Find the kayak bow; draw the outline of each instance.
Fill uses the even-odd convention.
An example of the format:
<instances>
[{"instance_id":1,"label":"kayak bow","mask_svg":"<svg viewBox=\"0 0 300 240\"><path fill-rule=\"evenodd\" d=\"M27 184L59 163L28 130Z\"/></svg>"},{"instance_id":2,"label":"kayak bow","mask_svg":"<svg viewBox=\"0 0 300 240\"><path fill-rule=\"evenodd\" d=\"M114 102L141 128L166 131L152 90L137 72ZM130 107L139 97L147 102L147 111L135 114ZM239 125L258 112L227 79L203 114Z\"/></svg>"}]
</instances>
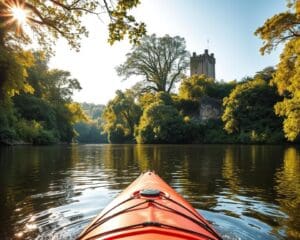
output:
<instances>
[{"instance_id":1,"label":"kayak bow","mask_svg":"<svg viewBox=\"0 0 300 240\"><path fill-rule=\"evenodd\" d=\"M220 236L200 214L186 201L157 175L152 172L146 172L139 177L132 183L115 199L105 208L79 236L77 240L111 239L134 240L141 239L145 240L162 239L181 240L179 239L204 240L222 240Z\"/></svg>"}]
</instances>

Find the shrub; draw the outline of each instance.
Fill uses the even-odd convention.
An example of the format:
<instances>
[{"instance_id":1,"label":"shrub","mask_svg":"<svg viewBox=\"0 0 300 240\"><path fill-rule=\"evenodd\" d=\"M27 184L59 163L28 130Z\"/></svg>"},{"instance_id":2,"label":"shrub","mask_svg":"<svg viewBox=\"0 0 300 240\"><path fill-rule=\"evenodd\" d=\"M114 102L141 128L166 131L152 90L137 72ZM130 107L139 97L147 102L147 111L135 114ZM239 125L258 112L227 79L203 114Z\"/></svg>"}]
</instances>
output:
<instances>
[{"instance_id":1,"label":"shrub","mask_svg":"<svg viewBox=\"0 0 300 240\"><path fill-rule=\"evenodd\" d=\"M184 141L185 135L184 123L182 118L176 108L170 105L166 105L161 102L151 104L148 108L146 108L141 118L140 123L136 131L137 135L137 143L180 143Z\"/></svg>"}]
</instances>

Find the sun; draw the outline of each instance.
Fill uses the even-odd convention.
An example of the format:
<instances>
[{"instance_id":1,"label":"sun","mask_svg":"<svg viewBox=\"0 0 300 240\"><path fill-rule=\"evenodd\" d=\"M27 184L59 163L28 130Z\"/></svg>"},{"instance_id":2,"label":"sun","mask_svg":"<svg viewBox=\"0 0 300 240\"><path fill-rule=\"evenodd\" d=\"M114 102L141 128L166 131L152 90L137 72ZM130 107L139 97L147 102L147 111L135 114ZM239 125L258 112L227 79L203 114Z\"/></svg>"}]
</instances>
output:
<instances>
[{"instance_id":1,"label":"sun","mask_svg":"<svg viewBox=\"0 0 300 240\"><path fill-rule=\"evenodd\" d=\"M12 7L11 10L12 15L15 20L21 25L24 25L22 24L26 23L27 19L27 14L25 10L23 8L19 7Z\"/></svg>"}]
</instances>

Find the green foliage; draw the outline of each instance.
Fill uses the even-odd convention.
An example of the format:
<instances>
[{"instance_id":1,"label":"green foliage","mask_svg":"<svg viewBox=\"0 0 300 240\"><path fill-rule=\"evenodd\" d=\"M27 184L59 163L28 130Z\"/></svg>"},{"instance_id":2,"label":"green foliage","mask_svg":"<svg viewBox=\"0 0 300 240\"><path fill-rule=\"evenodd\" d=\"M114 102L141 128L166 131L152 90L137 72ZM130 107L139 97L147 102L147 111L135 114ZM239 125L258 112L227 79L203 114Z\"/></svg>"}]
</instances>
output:
<instances>
[{"instance_id":1,"label":"green foliage","mask_svg":"<svg viewBox=\"0 0 300 240\"><path fill-rule=\"evenodd\" d=\"M237 143L236 135L232 135L227 134L225 130L223 128L223 124L221 120L216 120L210 119L212 120L208 120L203 127L205 130L204 129L203 143Z\"/></svg>"},{"instance_id":2,"label":"green foliage","mask_svg":"<svg viewBox=\"0 0 300 240\"><path fill-rule=\"evenodd\" d=\"M210 78L209 78L205 75L193 75L193 76L183 79L179 88L179 97L186 100L192 100L197 101L203 96L207 94L207 90L215 81L214 79Z\"/></svg>"},{"instance_id":3,"label":"green foliage","mask_svg":"<svg viewBox=\"0 0 300 240\"><path fill-rule=\"evenodd\" d=\"M79 82L75 79L70 78L70 73L65 71L55 69L51 71L48 67L48 59L44 57L43 53L38 52L34 54L35 58L34 65L28 69L28 83L36 88L34 95L28 95L24 94L14 97L14 101L15 107L20 117L30 121L36 121L41 124L42 128L40 132L37 136L38 140L34 137L26 139L34 139L30 142L45 144L48 140L50 144L58 140L64 142L71 142L75 135L73 128L73 126L77 121L88 120L78 103L73 103L71 97L74 91L81 89ZM40 140L42 136L45 136L45 141Z\"/></svg>"},{"instance_id":4,"label":"green foliage","mask_svg":"<svg viewBox=\"0 0 300 240\"><path fill-rule=\"evenodd\" d=\"M21 139L26 142L32 143L34 140L38 135L42 128L41 124L38 122L34 120L30 121L24 119L20 119L16 124L15 128L17 133L20 138Z\"/></svg>"},{"instance_id":5,"label":"green foliage","mask_svg":"<svg viewBox=\"0 0 300 240\"><path fill-rule=\"evenodd\" d=\"M135 102L135 97L132 91L128 90L124 92L118 90L114 99L109 102L106 107L103 113L103 130L108 136L110 142L113 143L116 138L118 142L122 141L120 139L126 140L133 141L134 137L133 136L135 127L138 123L141 115L141 110L139 106Z\"/></svg>"},{"instance_id":6,"label":"green foliage","mask_svg":"<svg viewBox=\"0 0 300 240\"><path fill-rule=\"evenodd\" d=\"M126 79L132 76L142 76L145 89L147 91L151 90L157 92L163 91L169 93L173 88L175 83L179 81L188 66L188 59L189 55L187 51L186 52L185 40L179 36L171 37L167 35L160 38L153 34L150 36L146 36L141 39L141 43L137 46L135 46L131 52L127 54L127 58L124 64L120 65L117 69L118 74Z\"/></svg>"},{"instance_id":7,"label":"green foliage","mask_svg":"<svg viewBox=\"0 0 300 240\"><path fill-rule=\"evenodd\" d=\"M20 118L20 122L16 126L19 136L24 140L28 142L38 143L45 144L48 140L42 141L41 138L42 136L46 136L50 143L57 142L59 138L59 140L63 142L72 142L72 140L75 135L73 128L73 124L80 120L84 119L85 115L82 115L83 113L80 108L78 110L78 105L74 103L70 103L69 105L53 105L46 101L37 97L28 95L15 96L14 100L15 108ZM36 138L40 138L37 141ZM36 131L33 129L37 129Z\"/></svg>"},{"instance_id":8,"label":"green foliage","mask_svg":"<svg viewBox=\"0 0 300 240\"><path fill-rule=\"evenodd\" d=\"M19 94L21 91L33 93L33 89L28 83L26 78L27 76L27 69L32 63L32 56L29 52L21 51L13 51L6 48L0 45L0 102L8 101L8 99L16 94Z\"/></svg>"},{"instance_id":9,"label":"green foliage","mask_svg":"<svg viewBox=\"0 0 300 240\"><path fill-rule=\"evenodd\" d=\"M146 92L140 95L138 101L139 104L143 110L147 108L150 104L158 102L161 102L166 105L173 105L174 103L173 96L166 92L161 91L159 92Z\"/></svg>"},{"instance_id":10,"label":"green foliage","mask_svg":"<svg viewBox=\"0 0 300 240\"><path fill-rule=\"evenodd\" d=\"M34 120L30 121L24 120L25 119L20 119L16 124L16 130L19 137L21 139L26 142L41 145L57 143L59 141L58 140L53 132L54 131L44 129L42 125L38 122Z\"/></svg>"},{"instance_id":11,"label":"green foliage","mask_svg":"<svg viewBox=\"0 0 300 240\"><path fill-rule=\"evenodd\" d=\"M2 104L0 104L0 144L9 144L13 142L17 137L14 127L14 123L15 124L17 120L15 116L13 106L11 102L9 101L7 101Z\"/></svg>"},{"instance_id":12,"label":"green foliage","mask_svg":"<svg viewBox=\"0 0 300 240\"><path fill-rule=\"evenodd\" d=\"M25 89L16 91L17 87L13 87L14 93L9 95L0 101L0 138L2 143L13 143L17 141L38 144L49 144L57 142L71 142L75 134L73 126L76 122L86 120L87 119L79 104L72 102L71 96L74 90L79 90L80 86L77 80L70 78L70 73L59 70L49 70L47 64L47 60L43 58L42 53L36 53L31 56L35 56L34 65L27 68L26 75L26 85L34 87L36 91L31 95L25 93ZM8 88L3 84L5 91L9 94ZM12 97L17 92L18 94Z\"/></svg>"},{"instance_id":13,"label":"green foliage","mask_svg":"<svg viewBox=\"0 0 300 240\"><path fill-rule=\"evenodd\" d=\"M41 129L38 134L33 140L33 144L40 145L47 145L57 143L57 138L53 135L55 135L52 131L48 130Z\"/></svg>"},{"instance_id":14,"label":"green foliage","mask_svg":"<svg viewBox=\"0 0 300 240\"><path fill-rule=\"evenodd\" d=\"M208 87L207 91L207 95L210 97L218 99L223 99L223 98L228 96L235 87L237 84L237 83L234 79L234 81L225 82L221 81L216 81L211 85Z\"/></svg>"},{"instance_id":15,"label":"green foliage","mask_svg":"<svg viewBox=\"0 0 300 240\"><path fill-rule=\"evenodd\" d=\"M275 106L276 114L277 114L284 117L283 128L286 136L288 140L293 141L300 137L300 112L299 108L300 104L300 98L294 98L292 99L285 99L281 102L278 102Z\"/></svg>"},{"instance_id":16,"label":"green foliage","mask_svg":"<svg viewBox=\"0 0 300 240\"><path fill-rule=\"evenodd\" d=\"M56 122L57 130L60 140L60 141L68 143L72 142L72 140L75 136L75 132L73 128L73 123L76 123L72 121L73 115L65 105L60 105L55 107L56 115Z\"/></svg>"},{"instance_id":17,"label":"green foliage","mask_svg":"<svg viewBox=\"0 0 300 240\"><path fill-rule=\"evenodd\" d=\"M126 131L126 129L124 129L123 125L119 124L115 124L117 125L111 127L108 131L108 139L109 143L126 143L132 141L133 141L133 139Z\"/></svg>"},{"instance_id":18,"label":"green foliage","mask_svg":"<svg viewBox=\"0 0 300 240\"><path fill-rule=\"evenodd\" d=\"M280 95L281 95L285 98L274 106L277 115L284 117L283 128L286 136L288 140L293 141L300 137L300 112L299 108L300 98L300 34L299 30L300 26L300 1L293 0L288 2L289 11L275 15L267 20L262 27L258 28L255 33L257 35L264 41L263 47L261 49L262 54L271 52L275 48L281 43L286 43L282 53L280 59L275 76L272 82L277 88Z\"/></svg>"},{"instance_id":19,"label":"green foliage","mask_svg":"<svg viewBox=\"0 0 300 240\"><path fill-rule=\"evenodd\" d=\"M116 41L122 40L127 33L129 38L131 43L137 44L142 36L146 34L146 29L144 23L137 23L133 15L128 15L128 11L137 6L141 2L138 0L118 0L116 7L112 10L109 10L111 22L109 25L109 38L108 40L111 45ZM107 7L107 3L105 0L104 2ZM113 3L111 7L114 7Z\"/></svg>"},{"instance_id":20,"label":"green foliage","mask_svg":"<svg viewBox=\"0 0 300 240\"><path fill-rule=\"evenodd\" d=\"M237 85L228 97L224 98L223 104L225 108L222 118L225 124L224 129L229 133L235 133L240 134L239 142L263 142L267 141L268 137L275 132L280 132L281 119L277 117L274 112L273 105L281 98L276 94L276 90L272 87L263 79L258 78Z\"/></svg>"},{"instance_id":21,"label":"green foliage","mask_svg":"<svg viewBox=\"0 0 300 240\"><path fill-rule=\"evenodd\" d=\"M5 128L1 127L0 130L0 144L12 144L17 138L17 136L15 130L10 128Z\"/></svg>"},{"instance_id":22,"label":"green foliage","mask_svg":"<svg viewBox=\"0 0 300 240\"><path fill-rule=\"evenodd\" d=\"M183 99L176 96L176 97L172 98L174 99L174 104L178 111L184 116L197 116L199 113L200 102L198 98L198 100L195 100Z\"/></svg>"},{"instance_id":23,"label":"green foliage","mask_svg":"<svg viewBox=\"0 0 300 240\"><path fill-rule=\"evenodd\" d=\"M144 92L142 95L141 93L138 99L138 103L141 107L143 110L149 106L151 104L155 102L156 102L156 94L152 92Z\"/></svg>"},{"instance_id":24,"label":"green foliage","mask_svg":"<svg viewBox=\"0 0 300 240\"><path fill-rule=\"evenodd\" d=\"M227 96L228 96L232 89L236 86L236 82L234 81L226 83L227 82L219 82L211 78L209 78L205 75L195 75L186 78L180 83L178 97L174 99L176 99L176 104L177 108L181 111L183 115L195 116L199 114L200 101L204 97L208 96L215 99L222 99Z\"/></svg>"},{"instance_id":25,"label":"green foliage","mask_svg":"<svg viewBox=\"0 0 300 240\"><path fill-rule=\"evenodd\" d=\"M300 35L299 31L300 19L300 4L298 0L291 0L288 4L289 11L282 13L276 14L272 17L266 20L263 26L258 28L254 34L258 36L264 41L262 48L260 50L262 54L269 53L281 43L285 42L291 39L298 38Z\"/></svg>"},{"instance_id":26,"label":"green foliage","mask_svg":"<svg viewBox=\"0 0 300 240\"><path fill-rule=\"evenodd\" d=\"M99 105L88 103L81 103L80 105L82 109L89 119L88 121L81 121L75 124L74 128L77 134L74 140L80 143L106 143L108 142L107 138L107 134L102 134L103 130L101 126L102 124L102 114L104 110L105 106L103 105Z\"/></svg>"},{"instance_id":27,"label":"green foliage","mask_svg":"<svg viewBox=\"0 0 300 240\"><path fill-rule=\"evenodd\" d=\"M219 82L211 78L209 78L205 75L193 75L193 76L183 79L179 88L179 94L178 94L181 99L195 101L199 101L199 99L205 95L207 95L211 97L221 99L229 95L229 94L236 84L236 82L234 81L226 83L227 82Z\"/></svg>"},{"instance_id":28,"label":"green foliage","mask_svg":"<svg viewBox=\"0 0 300 240\"><path fill-rule=\"evenodd\" d=\"M79 122L74 125L74 128L77 134L78 134L75 138L76 141L80 143L107 143L107 137L106 135L101 133L102 131L102 129L98 127L97 123L93 122Z\"/></svg>"},{"instance_id":29,"label":"green foliage","mask_svg":"<svg viewBox=\"0 0 300 240\"><path fill-rule=\"evenodd\" d=\"M0 21L1 25L0 34L0 46L5 44L12 46L30 44L32 40L32 32L39 44L50 50L52 45L58 38L62 38L66 39L70 46L78 50L80 46L80 41L83 36L88 36L88 31L83 23L83 18L87 15L93 15L96 17L108 16L109 22L108 21L109 35L108 41L111 45L116 41L122 40L127 34L131 42L138 43L140 39L146 32L144 23L138 23L132 15L127 13L139 4L139 0L120 0L116 1L96 0L83 1L73 0L61 0L37 1L33 0L23 1L19 5L27 12L26 25L30 30L24 29L13 15L11 9L19 2L7 0L0 1Z\"/></svg>"},{"instance_id":30,"label":"green foliage","mask_svg":"<svg viewBox=\"0 0 300 240\"><path fill-rule=\"evenodd\" d=\"M81 106L81 107L86 114L90 118L94 120L101 118L103 112L105 107L104 105L100 105L89 103L85 103L85 102L80 104Z\"/></svg>"},{"instance_id":31,"label":"green foliage","mask_svg":"<svg viewBox=\"0 0 300 240\"><path fill-rule=\"evenodd\" d=\"M138 143L178 143L183 142L185 137L184 126L183 120L176 108L170 105L166 105L161 102L151 104L148 108L145 109L140 121L140 123L137 129L136 138Z\"/></svg>"},{"instance_id":32,"label":"green foliage","mask_svg":"<svg viewBox=\"0 0 300 240\"><path fill-rule=\"evenodd\" d=\"M198 121L192 120L188 117L185 117L184 120L184 133L185 131L184 143L203 143L206 129L205 130L206 126L202 124Z\"/></svg>"},{"instance_id":33,"label":"green foliage","mask_svg":"<svg viewBox=\"0 0 300 240\"><path fill-rule=\"evenodd\" d=\"M23 95L16 96L13 98L14 106L19 115L26 120L30 120L28 121L34 120L39 122L42 123L45 128L49 129L56 128L56 114L55 110L49 103L44 100L40 98L34 97L36 96L21 94Z\"/></svg>"},{"instance_id":34,"label":"green foliage","mask_svg":"<svg viewBox=\"0 0 300 240\"><path fill-rule=\"evenodd\" d=\"M285 118L283 123L285 135L289 140L293 141L300 137L300 111L299 107L300 99L300 35L299 37L291 40L287 43L282 54L281 53L280 60L276 73L272 83L277 86L280 95L284 96L283 101L277 103L275 107L276 114Z\"/></svg>"}]
</instances>

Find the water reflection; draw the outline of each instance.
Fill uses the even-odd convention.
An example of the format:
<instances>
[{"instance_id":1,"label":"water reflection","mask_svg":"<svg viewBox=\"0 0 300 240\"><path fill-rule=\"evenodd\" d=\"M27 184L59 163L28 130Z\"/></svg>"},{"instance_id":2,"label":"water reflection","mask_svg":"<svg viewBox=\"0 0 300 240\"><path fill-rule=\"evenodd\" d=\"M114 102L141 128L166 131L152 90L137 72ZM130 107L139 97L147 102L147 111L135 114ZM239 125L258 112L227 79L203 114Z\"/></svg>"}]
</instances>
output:
<instances>
[{"instance_id":1,"label":"water reflection","mask_svg":"<svg viewBox=\"0 0 300 240\"><path fill-rule=\"evenodd\" d=\"M104 207L123 189L143 171L154 170L197 208L210 220L226 239L300 239L300 218L300 155L298 147L268 146L201 145L72 145L70 146L30 147L0 148L0 209L2 213L0 217L0 239L20 238L25 239L73 239L92 218Z\"/></svg>"},{"instance_id":2,"label":"water reflection","mask_svg":"<svg viewBox=\"0 0 300 240\"><path fill-rule=\"evenodd\" d=\"M285 230L290 238L296 239L300 239L300 233L299 229L300 223L300 155L296 148L291 147L286 149L284 153L284 157L283 161L282 166L277 169L275 176L276 180L276 184L274 187L277 193L276 200L277 200L282 211L286 213L290 217L283 219L282 225L286 226Z\"/></svg>"},{"instance_id":3,"label":"water reflection","mask_svg":"<svg viewBox=\"0 0 300 240\"><path fill-rule=\"evenodd\" d=\"M235 162L233 161L237 158L234 155L234 151L233 147L229 147L225 149L225 154L223 162L222 173L223 178L228 186L228 187L233 194L238 194L240 189L239 176L239 169Z\"/></svg>"}]
</instances>

